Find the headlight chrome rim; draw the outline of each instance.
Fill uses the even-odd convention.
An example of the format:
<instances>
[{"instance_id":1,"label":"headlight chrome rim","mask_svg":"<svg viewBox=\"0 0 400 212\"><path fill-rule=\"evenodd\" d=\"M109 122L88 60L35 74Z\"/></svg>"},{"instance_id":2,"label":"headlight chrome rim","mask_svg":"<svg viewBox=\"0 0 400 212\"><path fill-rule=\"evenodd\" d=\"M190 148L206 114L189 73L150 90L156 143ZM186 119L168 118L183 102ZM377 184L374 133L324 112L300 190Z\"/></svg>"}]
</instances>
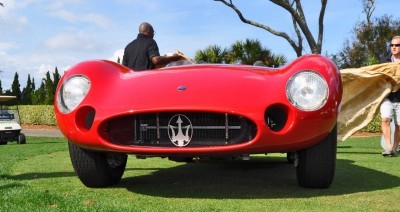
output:
<instances>
[{"instance_id":1,"label":"headlight chrome rim","mask_svg":"<svg viewBox=\"0 0 400 212\"><path fill-rule=\"evenodd\" d=\"M304 70L295 74L291 77L287 83L286 88L286 94L288 99L292 105L301 110L306 111L315 111L323 107L326 103L328 99L329 92L329 88L327 83L325 79L318 72L311 70Z\"/></svg>"},{"instance_id":2,"label":"headlight chrome rim","mask_svg":"<svg viewBox=\"0 0 400 212\"><path fill-rule=\"evenodd\" d=\"M91 84L90 80L85 76L81 75L74 75L65 80L61 86L58 92L57 99L57 105L61 113L69 113L76 109L79 105L84 99L90 90Z\"/></svg>"}]
</instances>

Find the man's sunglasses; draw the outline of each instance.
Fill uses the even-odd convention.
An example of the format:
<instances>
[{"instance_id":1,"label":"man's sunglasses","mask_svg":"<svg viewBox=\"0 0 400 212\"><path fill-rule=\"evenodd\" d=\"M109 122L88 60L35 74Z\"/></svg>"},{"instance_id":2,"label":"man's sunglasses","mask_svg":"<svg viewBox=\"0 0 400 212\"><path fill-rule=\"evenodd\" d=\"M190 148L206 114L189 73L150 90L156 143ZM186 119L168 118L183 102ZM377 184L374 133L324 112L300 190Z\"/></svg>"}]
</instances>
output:
<instances>
[{"instance_id":1,"label":"man's sunglasses","mask_svg":"<svg viewBox=\"0 0 400 212\"><path fill-rule=\"evenodd\" d=\"M396 47L400 47L400 44L390 44L391 47L396 46Z\"/></svg>"}]
</instances>

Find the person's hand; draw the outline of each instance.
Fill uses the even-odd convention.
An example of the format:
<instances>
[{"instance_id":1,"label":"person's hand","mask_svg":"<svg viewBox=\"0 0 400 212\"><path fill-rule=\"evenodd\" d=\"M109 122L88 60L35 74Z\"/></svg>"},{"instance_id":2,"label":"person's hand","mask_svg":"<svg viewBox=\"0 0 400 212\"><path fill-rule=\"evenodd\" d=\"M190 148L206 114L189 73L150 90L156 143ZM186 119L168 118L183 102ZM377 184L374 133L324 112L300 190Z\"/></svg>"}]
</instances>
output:
<instances>
[{"instance_id":1,"label":"person's hand","mask_svg":"<svg viewBox=\"0 0 400 212\"><path fill-rule=\"evenodd\" d=\"M178 52L175 54L179 56L179 59L177 60L187 60L191 61L191 59L187 57L182 53L178 51Z\"/></svg>"},{"instance_id":2,"label":"person's hand","mask_svg":"<svg viewBox=\"0 0 400 212\"><path fill-rule=\"evenodd\" d=\"M195 62L190 58L186 56L181 52L176 49L174 50L177 52L173 53L168 53L163 56L169 57L172 61L187 60L193 63Z\"/></svg>"},{"instance_id":3,"label":"person's hand","mask_svg":"<svg viewBox=\"0 0 400 212\"><path fill-rule=\"evenodd\" d=\"M181 60L182 57L178 54L176 53L167 53L163 55L169 59L169 60L174 61Z\"/></svg>"},{"instance_id":4,"label":"person's hand","mask_svg":"<svg viewBox=\"0 0 400 212\"><path fill-rule=\"evenodd\" d=\"M186 60L186 58L182 55L175 53L170 57L172 57L174 61L182 60Z\"/></svg>"},{"instance_id":5,"label":"person's hand","mask_svg":"<svg viewBox=\"0 0 400 212\"><path fill-rule=\"evenodd\" d=\"M187 58L183 55L181 55L177 54L178 58L178 60L187 60Z\"/></svg>"}]
</instances>

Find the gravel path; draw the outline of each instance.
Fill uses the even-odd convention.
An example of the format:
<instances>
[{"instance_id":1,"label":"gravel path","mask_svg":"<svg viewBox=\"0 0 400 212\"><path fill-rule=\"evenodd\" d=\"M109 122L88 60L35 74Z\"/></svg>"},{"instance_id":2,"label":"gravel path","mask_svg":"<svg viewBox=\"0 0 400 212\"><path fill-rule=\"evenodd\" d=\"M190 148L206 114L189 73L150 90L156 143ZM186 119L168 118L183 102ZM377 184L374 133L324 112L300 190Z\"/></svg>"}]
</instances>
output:
<instances>
[{"instance_id":1,"label":"gravel path","mask_svg":"<svg viewBox=\"0 0 400 212\"><path fill-rule=\"evenodd\" d=\"M25 135L25 136L42 137L63 137L63 134L57 129L38 129L22 128L22 133L26 134Z\"/></svg>"}]
</instances>

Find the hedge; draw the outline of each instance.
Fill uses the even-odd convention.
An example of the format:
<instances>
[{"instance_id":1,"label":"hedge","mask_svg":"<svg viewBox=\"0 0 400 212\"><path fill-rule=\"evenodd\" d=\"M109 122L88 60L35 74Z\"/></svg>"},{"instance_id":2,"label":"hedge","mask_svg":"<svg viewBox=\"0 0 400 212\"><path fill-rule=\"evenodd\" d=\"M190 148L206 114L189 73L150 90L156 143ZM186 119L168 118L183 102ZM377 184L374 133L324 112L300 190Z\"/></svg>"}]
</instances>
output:
<instances>
[{"instance_id":1,"label":"hedge","mask_svg":"<svg viewBox=\"0 0 400 212\"><path fill-rule=\"evenodd\" d=\"M21 124L42 125L55 126L57 125L54 110L54 106L52 105L19 105L19 111L21 122Z\"/></svg>"},{"instance_id":2,"label":"hedge","mask_svg":"<svg viewBox=\"0 0 400 212\"><path fill-rule=\"evenodd\" d=\"M53 126L57 125L54 112L54 106L52 105L19 105L21 120L22 125L23 124L42 125L46 125ZM363 132L381 132L381 119L379 113L371 123L361 130Z\"/></svg>"},{"instance_id":3,"label":"hedge","mask_svg":"<svg viewBox=\"0 0 400 212\"><path fill-rule=\"evenodd\" d=\"M360 131L365 132L379 133L383 132L381 130L381 118L379 113L367 126L360 130Z\"/></svg>"}]
</instances>

